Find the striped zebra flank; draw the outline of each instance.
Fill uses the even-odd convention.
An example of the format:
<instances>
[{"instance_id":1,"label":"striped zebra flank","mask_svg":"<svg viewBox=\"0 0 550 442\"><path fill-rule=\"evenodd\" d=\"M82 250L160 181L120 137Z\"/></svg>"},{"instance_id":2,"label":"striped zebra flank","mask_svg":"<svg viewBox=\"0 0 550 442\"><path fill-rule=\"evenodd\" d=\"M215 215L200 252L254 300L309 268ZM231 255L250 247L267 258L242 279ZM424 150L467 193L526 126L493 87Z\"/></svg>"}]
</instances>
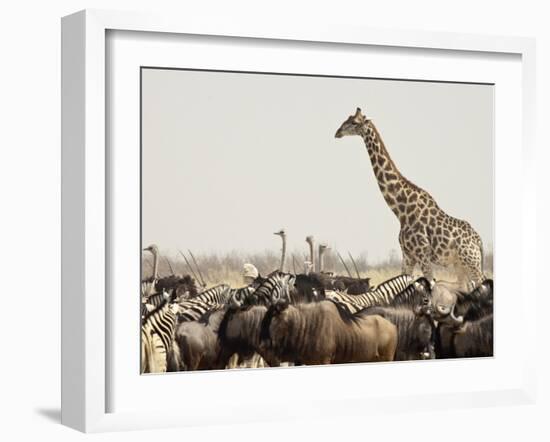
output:
<instances>
[{"instance_id":1,"label":"striped zebra flank","mask_svg":"<svg viewBox=\"0 0 550 442\"><path fill-rule=\"evenodd\" d=\"M141 311L141 316L142 322L148 314L160 306L165 301L169 300L170 296L169 294L163 291L162 293L156 293L147 297L142 298Z\"/></svg>"},{"instance_id":2,"label":"striped zebra flank","mask_svg":"<svg viewBox=\"0 0 550 442\"><path fill-rule=\"evenodd\" d=\"M231 289L228 304L232 308L237 308L242 306L246 304L256 289L254 286L250 285L236 289Z\"/></svg>"},{"instance_id":3,"label":"striped zebra flank","mask_svg":"<svg viewBox=\"0 0 550 442\"><path fill-rule=\"evenodd\" d=\"M293 285L295 277L292 275L281 272L274 272L273 274L269 275L265 281L260 284L257 288L248 298L246 303L252 305L260 305L269 306L279 301L284 300L290 301L290 286Z\"/></svg>"},{"instance_id":4,"label":"striped zebra flank","mask_svg":"<svg viewBox=\"0 0 550 442\"><path fill-rule=\"evenodd\" d=\"M165 300L154 310L146 315L144 319L141 331L142 341L142 353L141 357L142 365L142 372L153 372L152 369L156 372L162 372L168 370L169 361L173 348L174 335L176 326L176 314L172 305Z\"/></svg>"},{"instance_id":5,"label":"striped zebra flank","mask_svg":"<svg viewBox=\"0 0 550 442\"><path fill-rule=\"evenodd\" d=\"M370 289L367 293L356 295L350 295L344 292L330 291L326 291L326 298L338 303L346 305L350 312L354 314L367 307L376 306L381 306L390 305L394 298L412 284L413 278L408 275L400 275L386 281Z\"/></svg>"},{"instance_id":6,"label":"striped zebra flank","mask_svg":"<svg viewBox=\"0 0 550 442\"><path fill-rule=\"evenodd\" d=\"M424 277L420 277L412 283L408 285L405 289L394 297L389 305L398 307L400 306L412 308L426 304L431 297L431 283Z\"/></svg>"},{"instance_id":7,"label":"striped zebra flank","mask_svg":"<svg viewBox=\"0 0 550 442\"><path fill-rule=\"evenodd\" d=\"M221 304L225 304L229 301L231 294L231 289L229 285L225 284L220 284L218 285L206 290L191 298L188 299L191 301L199 301L204 302L211 305Z\"/></svg>"},{"instance_id":8,"label":"striped zebra flank","mask_svg":"<svg viewBox=\"0 0 550 442\"><path fill-rule=\"evenodd\" d=\"M177 315L178 323L189 321L197 321L205 314L212 309L224 304L212 304L201 300L193 299L189 300L181 301L178 305L178 311Z\"/></svg>"}]
</instances>

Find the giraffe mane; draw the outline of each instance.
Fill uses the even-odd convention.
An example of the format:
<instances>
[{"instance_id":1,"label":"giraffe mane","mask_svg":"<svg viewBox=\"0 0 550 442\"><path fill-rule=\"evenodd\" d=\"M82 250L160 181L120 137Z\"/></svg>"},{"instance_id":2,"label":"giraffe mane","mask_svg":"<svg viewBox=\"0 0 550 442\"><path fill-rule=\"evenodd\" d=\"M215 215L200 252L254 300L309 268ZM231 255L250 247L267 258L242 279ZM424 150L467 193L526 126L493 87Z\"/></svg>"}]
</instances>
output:
<instances>
[{"instance_id":1,"label":"giraffe mane","mask_svg":"<svg viewBox=\"0 0 550 442\"><path fill-rule=\"evenodd\" d=\"M410 180L403 176L399 169L395 164L392 158L386 148L383 140L375 124L371 120L367 120L367 124L371 124L370 125L374 131L377 138L380 144L381 150L385 153L385 157L389 160L394 169L397 173L400 179L402 179L407 185L411 187L411 189L415 190L419 192L426 192L426 191L410 181Z\"/></svg>"}]
</instances>

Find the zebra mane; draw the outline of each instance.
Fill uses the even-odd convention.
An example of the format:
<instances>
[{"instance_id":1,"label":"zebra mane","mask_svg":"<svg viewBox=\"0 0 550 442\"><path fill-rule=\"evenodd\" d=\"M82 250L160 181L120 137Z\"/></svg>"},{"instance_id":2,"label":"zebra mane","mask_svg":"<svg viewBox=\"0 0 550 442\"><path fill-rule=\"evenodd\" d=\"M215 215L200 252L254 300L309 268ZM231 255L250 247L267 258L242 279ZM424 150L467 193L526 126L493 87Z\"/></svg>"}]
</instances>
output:
<instances>
[{"instance_id":1,"label":"zebra mane","mask_svg":"<svg viewBox=\"0 0 550 442\"><path fill-rule=\"evenodd\" d=\"M332 303L336 308L340 316L344 323L348 324L353 323L357 323L361 318L361 311L354 313L350 310L348 305L338 302L334 300L328 299L328 301Z\"/></svg>"},{"instance_id":2,"label":"zebra mane","mask_svg":"<svg viewBox=\"0 0 550 442\"><path fill-rule=\"evenodd\" d=\"M401 274L384 281L377 285L372 287L369 291L372 292L377 291L377 290L393 283L397 281L401 281L409 283L413 281L413 280L412 276L405 274Z\"/></svg>"},{"instance_id":3,"label":"zebra mane","mask_svg":"<svg viewBox=\"0 0 550 442\"><path fill-rule=\"evenodd\" d=\"M169 303L168 304L168 299L163 299L165 300L162 300L160 304L159 304L152 310L145 315L143 319L143 323L144 323L151 317L159 312L166 307Z\"/></svg>"}]
</instances>

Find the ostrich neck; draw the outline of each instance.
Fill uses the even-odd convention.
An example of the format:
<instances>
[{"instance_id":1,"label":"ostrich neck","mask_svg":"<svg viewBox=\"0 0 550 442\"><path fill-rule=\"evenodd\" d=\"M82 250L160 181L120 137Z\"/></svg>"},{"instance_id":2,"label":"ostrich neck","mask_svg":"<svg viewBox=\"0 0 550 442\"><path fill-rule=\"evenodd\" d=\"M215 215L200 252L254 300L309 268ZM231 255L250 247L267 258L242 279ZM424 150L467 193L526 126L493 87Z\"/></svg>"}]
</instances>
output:
<instances>
[{"instance_id":1,"label":"ostrich neck","mask_svg":"<svg viewBox=\"0 0 550 442\"><path fill-rule=\"evenodd\" d=\"M286 249L286 236L283 235L282 238L282 252L280 269L283 273L285 268Z\"/></svg>"},{"instance_id":2,"label":"ostrich neck","mask_svg":"<svg viewBox=\"0 0 550 442\"><path fill-rule=\"evenodd\" d=\"M323 256L324 252L324 249L319 249L318 269L318 272L323 272L324 262Z\"/></svg>"},{"instance_id":3,"label":"ostrich neck","mask_svg":"<svg viewBox=\"0 0 550 442\"><path fill-rule=\"evenodd\" d=\"M310 241L309 243L310 255L310 260L313 271L316 271L315 263L316 264L314 249L314 245L313 241Z\"/></svg>"},{"instance_id":4,"label":"ostrich neck","mask_svg":"<svg viewBox=\"0 0 550 442\"><path fill-rule=\"evenodd\" d=\"M153 251L153 279L156 280L158 279L159 258L157 251Z\"/></svg>"}]
</instances>

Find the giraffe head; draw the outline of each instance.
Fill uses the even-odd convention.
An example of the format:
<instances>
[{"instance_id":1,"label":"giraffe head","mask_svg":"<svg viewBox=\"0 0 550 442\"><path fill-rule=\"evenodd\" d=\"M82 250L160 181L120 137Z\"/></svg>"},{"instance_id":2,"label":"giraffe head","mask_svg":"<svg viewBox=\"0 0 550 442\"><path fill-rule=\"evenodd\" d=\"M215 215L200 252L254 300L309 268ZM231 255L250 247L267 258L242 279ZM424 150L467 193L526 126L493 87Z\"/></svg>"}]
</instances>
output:
<instances>
[{"instance_id":1,"label":"giraffe head","mask_svg":"<svg viewBox=\"0 0 550 442\"><path fill-rule=\"evenodd\" d=\"M362 113L361 109L357 107L356 113L345 120L337 131L335 135L336 138L341 138L345 136L360 135L361 129L368 120L366 118Z\"/></svg>"}]
</instances>

